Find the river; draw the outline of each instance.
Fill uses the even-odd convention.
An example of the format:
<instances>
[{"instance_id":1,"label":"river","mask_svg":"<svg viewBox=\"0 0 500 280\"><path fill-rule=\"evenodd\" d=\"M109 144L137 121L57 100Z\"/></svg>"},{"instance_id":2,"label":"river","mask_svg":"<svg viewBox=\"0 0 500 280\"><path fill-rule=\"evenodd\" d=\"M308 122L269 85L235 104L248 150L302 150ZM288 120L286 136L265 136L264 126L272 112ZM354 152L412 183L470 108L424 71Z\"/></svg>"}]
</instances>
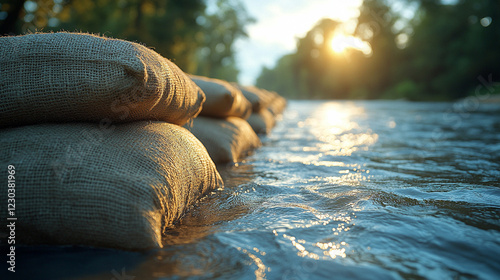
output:
<instances>
[{"instance_id":1,"label":"river","mask_svg":"<svg viewBox=\"0 0 500 280\"><path fill-rule=\"evenodd\" d=\"M500 279L500 104L478 104L475 99L452 103L414 103L402 101L362 101L356 102L292 101L271 134L263 138L263 146L242 162L231 166L218 166L227 186L223 190L215 191L194 206L178 226L167 233L164 249L145 252L133 252L75 247L29 247L20 249L19 264L38 272L41 278L98 279L315 279Z\"/></svg>"}]
</instances>

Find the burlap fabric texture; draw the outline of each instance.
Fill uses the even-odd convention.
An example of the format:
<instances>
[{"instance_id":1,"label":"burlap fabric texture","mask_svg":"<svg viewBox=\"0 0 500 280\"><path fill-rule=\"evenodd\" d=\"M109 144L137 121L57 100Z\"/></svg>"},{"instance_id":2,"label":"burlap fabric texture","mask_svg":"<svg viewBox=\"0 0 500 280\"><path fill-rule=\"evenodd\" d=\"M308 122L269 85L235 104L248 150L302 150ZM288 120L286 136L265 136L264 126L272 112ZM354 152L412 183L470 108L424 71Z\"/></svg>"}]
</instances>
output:
<instances>
[{"instance_id":1,"label":"burlap fabric texture","mask_svg":"<svg viewBox=\"0 0 500 280\"><path fill-rule=\"evenodd\" d=\"M236 117L230 117L225 119L221 119L202 117L198 117L193 120L192 126L186 126L203 144L206 148L210 156L215 163L221 163L236 162L245 156L250 152L261 145L260 140L247 121Z\"/></svg>"},{"instance_id":2,"label":"burlap fabric texture","mask_svg":"<svg viewBox=\"0 0 500 280\"><path fill-rule=\"evenodd\" d=\"M275 92L269 92L273 97L273 99L269 105L268 108L271 113L275 116L277 116L283 113L283 112L286 107L287 103L286 99L279 95Z\"/></svg>"},{"instance_id":3,"label":"burlap fabric texture","mask_svg":"<svg viewBox=\"0 0 500 280\"><path fill-rule=\"evenodd\" d=\"M190 75L191 79L202 89L206 96L206 100L200 115L212 117L224 118L227 117L237 117L247 119L252 111L252 106L249 101L245 98L240 90L229 83L222 80L204 77L200 76Z\"/></svg>"},{"instance_id":4,"label":"burlap fabric texture","mask_svg":"<svg viewBox=\"0 0 500 280\"><path fill-rule=\"evenodd\" d=\"M7 37L0 37L0 115L0 127L48 122L101 121L125 122L141 120L158 120L182 125L199 113L204 99L204 94L177 66L151 49L136 43L86 34L60 32Z\"/></svg>"},{"instance_id":5,"label":"burlap fabric texture","mask_svg":"<svg viewBox=\"0 0 500 280\"><path fill-rule=\"evenodd\" d=\"M127 249L142 249L162 246L161 235L163 230L175 223L196 200L214 188L222 187L222 181L205 148L190 132L179 126L163 122L142 121L105 127L88 123L44 124L2 129L0 133L0 166L14 165L15 169L16 229L16 242L20 244L64 244L112 247ZM0 217L5 221L7 214L7 184L3 184L1 191ZM0 230L1 239L6 241L8 227L3 226Z\"/></svg>"},{"instance_id":6,"label":"burlap fabric texture","mask_svg":"<svg viewBox=\"0 0 500 280\"><path fill-rule=\"evenodd\" d=\"M244 96L252 105L252 110L253 112L257 112L261 110L261 109L268 108L274 97L270 95L265 91L254 86L243 86L236 83L232 83L232 85L239 88Z\"/></svg>"},{"instance_id":7,"label":"burlap fabric texture","mask_svg":"<svg viewBox=\"0 0 500 280\"><path fill-rule=\"evenodd\" d=\"M275 116L271 113L269 109L264 108L257 112L253 112L247 121L255 132L255 133L260 134L268 134L274 126L276 122Z\"/></svg>"}]
</instances>

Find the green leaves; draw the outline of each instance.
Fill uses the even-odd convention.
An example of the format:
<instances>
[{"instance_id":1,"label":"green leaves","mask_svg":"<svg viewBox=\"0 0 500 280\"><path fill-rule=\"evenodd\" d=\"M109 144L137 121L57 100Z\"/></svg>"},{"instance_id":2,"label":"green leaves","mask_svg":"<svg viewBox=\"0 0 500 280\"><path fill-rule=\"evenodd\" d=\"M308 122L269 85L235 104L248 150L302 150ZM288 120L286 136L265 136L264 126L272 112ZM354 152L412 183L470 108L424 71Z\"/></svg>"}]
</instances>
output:
<instances>
[{"instance_id":1,"label":"green leaves","mask_svg":"<svg viewBox=\"0 0 500 280\"><path fill-rule=\"evenodd\" d=\"M445 100L461 98L473 93L478 84L477 77L492 75L494 80L500 80L500 1L458 1L454 4L443 5L438 0L401 0L403 6L418 3L413 19L396 12L382 0L365 0L361 8L355 35L369 42L372 50L371 56L365 56L358 51L342 52L342 55L333 56L323 44L318 44L319 34L327 42L338 26L330 20L323 20L313 27L305 37L299 40L297 51L279 60L275 68L263 70L257 82L258 86L278 91L293 98L362 99L374 99L379 98L421 100ZM403 46L399 41L398 35L404 33L408 39Z\"/></svg>"}]
</instances>

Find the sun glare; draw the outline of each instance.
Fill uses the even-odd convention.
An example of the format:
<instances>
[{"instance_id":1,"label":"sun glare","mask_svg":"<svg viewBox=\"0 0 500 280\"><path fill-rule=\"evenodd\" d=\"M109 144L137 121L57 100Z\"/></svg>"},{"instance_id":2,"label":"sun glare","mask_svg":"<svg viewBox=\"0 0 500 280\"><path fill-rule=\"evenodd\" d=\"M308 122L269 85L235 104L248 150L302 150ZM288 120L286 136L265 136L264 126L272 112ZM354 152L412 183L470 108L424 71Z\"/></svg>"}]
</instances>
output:
<instances>
[{"instance_id":1,"label":"sun glare","mask_svg":"<svg viewBox=\"0 0 500 280\"><path fill-rule=\"evenodd\" d=\"M353 49L358 50L362 52L366 55L370 55L372 51L370 44L364 41L357 37L344 35L345 34L338 34L334 35L330 43L331 48L335 53L339 54L343 53L349 49Z\"/></svg>"},{"instance_id":2,"label":"sun glare","mask_svg":"<svg viewBox=\"0 0 500 280\"><path fill-rule=\"evenodd\" d=\"M349 46L348 41L348 37L341 35L336 35L338 36L334 36L331 41L331 47L333 51L337 53L341 53L345 51Z\"/></svg>"}]
</instances>

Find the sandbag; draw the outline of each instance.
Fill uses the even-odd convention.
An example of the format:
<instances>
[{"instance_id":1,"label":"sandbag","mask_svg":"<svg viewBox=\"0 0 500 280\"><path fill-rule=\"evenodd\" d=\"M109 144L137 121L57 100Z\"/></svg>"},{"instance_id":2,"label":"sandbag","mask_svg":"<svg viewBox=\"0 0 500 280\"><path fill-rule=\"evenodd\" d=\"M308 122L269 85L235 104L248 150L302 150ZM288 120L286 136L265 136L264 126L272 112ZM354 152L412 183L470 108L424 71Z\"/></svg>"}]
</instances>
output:
<instances>
[{"instance_id":1,"label":"sandbag","mask_svg":"<svg viewBox=\"0 0 500 280\"><path fill-rule=\"evenodd\" d=\"M62 33L33 34L21 36L0 37L0 126L21 125L48 122L90 121L97 122L103 121L124 122L140 120L159 120L182 125L199 113L204 99L204 93L176 65L152 50L137 43L85 34Z\"/></svg>"},{"instance_id":2,"label":"sandbag","mask_svg":"<svg viewBox=\"0 0 500 280\"><path fill-rule=\"evenodd\" d=\"M232 116L247 119L252 111L251 103L246 99L238 88L225 81L217 79L209 78L200 76L190 75L190 78L202 89L206 96L206 100L200 115L212 117L226 118Z\"/></svg>"},{"instance_id":3,"label":"sandbag","mask_svg":"<svg viewBox=\"0 0 500 280\"><path fill-rule=\"evenodd\" d=\"M104 127L87 123L46 124L0 129L0 162L4 169L14 165L15 174L16 244L68 244L97 246L130 249L142 249L161 246L162 231L176 222L191 205L205 193L222 186L222 181L205 148L190 132L179 126L162 122L143 121ZM7 217L7 184L2 184L1 197L4 202L0 204L1 218L5 221ZM6 241L8 227L0 227L0 237Z\"/></svg>"},{"instance_id":4,"label":"sandbag","mask_svg":"<svg viewBox=\"0 0 500 280\"><path fill-rule=\"evenodd\" d=\"M204 117L198 117L192 121L192 126L186 126L203 144L207 149L210 156L215 163L219 163L236 162L240 160L250 152L261 145L260 140L251 127L248 122L240 118L232 117L224 119L219 119Z\"/></svg>"},{"instance_id":5,"label":"sandbag","mask_svg":"<svg viewBox=\"0 0 500 280\"><path fill-rule=\"evenodd\" d=\"M287 104L286 99L279 95L275 92L270 92L274 97L268 107L269 111L275 116L282 114L282 113L286 107Z\"/></svg>"},{"instance_id":6,"label":"sandbag","mask_svg":"<svg viewBox=\"0 0 500 280\"><path fill-rule=\"evenodd\" d=\"M257 112L252 113L248 120L247 120L250 125L255 132L255 133L260 134L268 134L274 126L276 121L274 116L270 111L270 110L264 108Z\"/></svg>"},{"instance_id":7,"label":"sandbag","mask_svg":"<svg viewBox=\"0 0 500 280\"><path fill-rule=\"evenodd\" d=\"M267 108L271 102L273 98L274 97L264 91L254 86L244 86L233 83L233 85L239 88L242 92L245 98L252 104L252 108L253 112L257 112L261 110L262 109Z\"/></svg>"}]
</instances>

